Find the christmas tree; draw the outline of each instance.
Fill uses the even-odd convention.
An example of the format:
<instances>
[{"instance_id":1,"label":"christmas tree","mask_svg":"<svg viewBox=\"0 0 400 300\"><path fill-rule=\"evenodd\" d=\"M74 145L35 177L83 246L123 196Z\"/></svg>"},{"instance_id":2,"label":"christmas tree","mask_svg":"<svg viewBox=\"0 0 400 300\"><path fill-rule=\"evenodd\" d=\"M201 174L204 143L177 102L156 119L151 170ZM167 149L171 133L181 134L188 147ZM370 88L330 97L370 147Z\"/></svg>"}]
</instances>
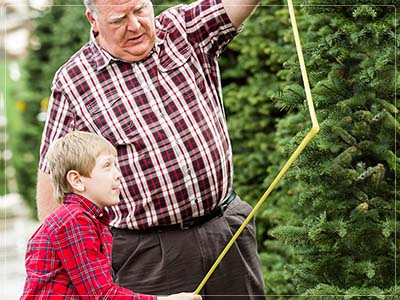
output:
<instances>
[{"instance_id":1,"label":"christmas tree","mask_svg":"<svg viewBox=\"0 0 400 300\"><path fill-rule=\"evenodd\" d=\"M38 163L40 139L46 113L52 79L57 69L77 50L88 40L90 27L85 17L85 8L81 0L69 0L68 2L55 0L45 11L38 11L34 21L36 25L31 35L31 46L26 60L24 64L24 86L21 86L24 102L23 108L20 113L24 123L18 134L14 138L16 145L13 158L19 191L30 206L35 207L36 201L36 176Z\"/></svg>"},{"instance_id":2,"label":"christmas tree","mask_svg":"<svg viewBox=\"0 0 400 300\"><path fill-rule=\"evenodd\" d=\"M298 293L312 299L358 299L398 299L400 294L396 289L399 273L396 263L399 257L396 223L398 219L396 205L396 171L399 165L399 157L395 154L398 143L394 136L400 125L396 117L396 85L399 81L396 66L398 55L399 37L396 33L396 8L391 1L375 1L375 5L365 5L366 1L353 1L351 5L337 1L311 1L304 1L304 12L309 21L308 29L302 36L314 99L321 126L320 133L300 157L288 176L285 186L295 194L298 205L295 209L298 219L287 225L279 226L270 233L279 240L284 241L294 250L296 259L289 267ZM304 95L300 77L285 88L276 97L286 105L297 108L297 113L290 114L278 124L278 132L292 132L300 123L303 128L289 143L285 149L293 150L309 128L309 115L304 106ZM293 74L299 73L298 67L292 66Z\"/></svg>"}]
</instances>

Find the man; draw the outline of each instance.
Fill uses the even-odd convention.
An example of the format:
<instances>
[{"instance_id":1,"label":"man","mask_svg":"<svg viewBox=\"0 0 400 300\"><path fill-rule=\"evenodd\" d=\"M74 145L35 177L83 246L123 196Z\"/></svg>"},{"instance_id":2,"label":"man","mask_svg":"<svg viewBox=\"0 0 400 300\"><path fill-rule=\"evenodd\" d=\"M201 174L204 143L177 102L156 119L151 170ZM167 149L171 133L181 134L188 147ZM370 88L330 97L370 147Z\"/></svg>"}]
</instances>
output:
<instances>
[{"instance_id":1,"label":"man","mask_svg":"<svg viewBox=\"0 0 400 300\"><path fill-rule=\"evenodd\" d=\"M48 115L42 139L40 169L38 176L38 212L41 219L55 208L46 154L51 141L64 135L71 129L94 132L102 135L116 147L118 152L118 164L121 171L121 203L110 210L113 239L113 265L116 283L140 293L170 294L175 292L194 290L219 254L252 208L232 191L232 155L222 102L221 87L217 58L260 0L204 0L171 8L155 18L150 0L86 0L86 16L92 26L90 41L57 72L53 83ZM242 299L263 299L264 290L260 263L256 251L254 220L242 234L200 293L210 299L236 296Z\"/></svg>"}]
</instances>

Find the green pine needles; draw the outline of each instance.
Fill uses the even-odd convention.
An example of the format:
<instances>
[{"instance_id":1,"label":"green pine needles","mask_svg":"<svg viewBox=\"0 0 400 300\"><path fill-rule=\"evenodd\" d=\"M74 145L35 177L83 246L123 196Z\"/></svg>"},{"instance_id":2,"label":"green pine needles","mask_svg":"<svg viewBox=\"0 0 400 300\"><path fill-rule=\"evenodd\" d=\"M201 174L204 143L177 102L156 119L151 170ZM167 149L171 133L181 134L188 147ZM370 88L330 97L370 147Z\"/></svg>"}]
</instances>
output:
<instances>
[{"instance_id":1,"label":"green pine needles","mask_svg":"<svg viewBox=\"0 0 400 300\"><path fill-rule=\"evenodd\" d=\"M316 1L304 1L302 24L308 23L306 31L301 32L317 113L321 126L320 133L300 157L295 167L291 170L285 185L289 190L294 184L297 203L296 220L290 220L291 224L274 227L270 234L292 248L293 259L284 271L290 273L298 294L311 299L398 299L400 293L397 287L400 272L398 266L399 252L397 219L395 180L400 161L395 151L399 143L394 137L399 126L396 103L399 79L396 68L399 52L399 36L394 34L398 23L395 6L365 5L366 1L352 1L351 5L338 5L339 1ZM279 97L292 106L303 106L304 98L297 92L302 82L298 81L288 83L291 89L284 88ZM308 113L305 108L294 114L288 114L279 130L288 130L302 119L307 124ZM297 136L287 144L289 149L293 149L302 136ZM376 4L389 4L382 1L375 1Z\"/></svg>"}]
</instances>

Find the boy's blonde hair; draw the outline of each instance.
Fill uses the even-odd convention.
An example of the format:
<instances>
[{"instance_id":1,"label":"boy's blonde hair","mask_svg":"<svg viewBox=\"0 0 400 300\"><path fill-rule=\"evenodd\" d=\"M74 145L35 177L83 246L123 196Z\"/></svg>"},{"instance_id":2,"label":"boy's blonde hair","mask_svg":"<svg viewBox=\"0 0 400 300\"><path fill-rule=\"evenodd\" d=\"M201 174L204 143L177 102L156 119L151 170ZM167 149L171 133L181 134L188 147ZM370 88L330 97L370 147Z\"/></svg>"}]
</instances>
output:
<instances>
[{"instance_id":1,"label":"boy's blonde hair","mask_svg":"<svg viewBox=\"0 0 400 300\"><path fill-rule=\"evenodd\" d=\"M97 157L104 154L109 154L117 156L117 152L113 145L101 136L93 133L78 131L73 131L51 144L47 157L54 189L54 198L60 203L62 203L65 195L73 192L67 180L67 174L70 170L74 170L84 177L89 177L92 171L95 166Z\"/></svg>"}]
</instances>

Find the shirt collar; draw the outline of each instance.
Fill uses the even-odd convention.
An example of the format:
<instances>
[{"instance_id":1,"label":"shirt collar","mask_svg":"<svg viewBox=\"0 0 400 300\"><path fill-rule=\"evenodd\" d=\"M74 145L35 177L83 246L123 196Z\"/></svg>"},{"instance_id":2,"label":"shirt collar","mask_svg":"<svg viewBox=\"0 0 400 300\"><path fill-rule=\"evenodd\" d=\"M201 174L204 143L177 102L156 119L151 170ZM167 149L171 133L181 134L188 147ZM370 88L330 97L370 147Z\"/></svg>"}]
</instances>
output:
<instances>
[{"instance_id":1,"label":"shirt collar","mask_svg":"<svg viewBox=\"0 0 400 300\"><path fill-rule=\"evenodd\" d=\"M112 61L120 61L119 59L114 57L106 51L99 46L97 42L95 33L91 29L90 34L90 48L93 54L93 60L98 71L107 66ZM164 42L168 32L160 29L156 29L156 41L154 49L150 52L149 57L154 52L158 52L159 48Z\"/></svg>"},{"instance_id":2,"label":"shirt collar","mask_svg":"<svg viewBox=\"0 0 400 300\"><path fill-rule=\"evenodd\" d=\"M75 194L71 193L73 194L67 194L64 199L64 204L77 204L94 219L98 220L102 223L106 225L108 225L110 220L110 217L108 212L104 209L99 208L99 207L89 200L81 195Z\"/></svg>"},{"instance_id":3,"label":"shirt collar","mask_svg":"<svg viewBox=\"0 0 400 300\"><path fill-rule=\"evenodd\" d=\"M99 70L100 70L106 66L110 63L110 61L114 59L111 55L100 47L97 43L95 34L92 29L90 32L90 48L93 54L93 60L98 71Z\"/></svg>"}]
</instances>

